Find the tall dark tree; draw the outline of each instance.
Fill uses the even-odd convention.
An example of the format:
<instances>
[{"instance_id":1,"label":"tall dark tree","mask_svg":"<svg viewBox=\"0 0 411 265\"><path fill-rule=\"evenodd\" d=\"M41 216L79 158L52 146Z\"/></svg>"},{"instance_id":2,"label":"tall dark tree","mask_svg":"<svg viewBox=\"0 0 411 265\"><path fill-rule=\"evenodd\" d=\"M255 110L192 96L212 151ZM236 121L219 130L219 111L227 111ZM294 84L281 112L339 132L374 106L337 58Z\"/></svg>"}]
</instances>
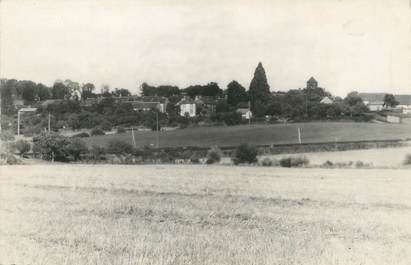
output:
<instances>
[{"instance_id":1,"label":"tall dark tree","mask_svg":"<svg viewBox=\"0 0 411 265\"><path fill-rule=\"evenodd\" d=\"M13 91L15 88L17 82L18 81L14 79L10 79L8 80L1 80L0 84L1 102L1 113L4 114L10 114L14 112L15 110L13 104Z\"/></svg>"},{"instance_id":2,"label":"tall dark tree","mask_svg":"<svg viewBox=\"0 0 411 265\"><path fill-rule=\"evenodd\" d=\"M82 88L82 99L92 98L96 96L95 95L93 92L95 89L95 85L91 83L85 83L87 84L83 84L81 90Z\"/></svg>"},{"instance_id":3,"label":"tall dark tree","mask_svg":"<svg viewBox=\"0 0 411 265\"><path fill-rule=\"evenodd\" d=\"M398 105L399 103L396 99L394 95L392 94L386 94L384 97L384 106L387 107L394 107Z\"/></svg>"},{"instance_id":4,"label":"tall dark tree","mask_svg":"<svg viewBox=\"0 0 411 265\"><path fill-rule=\"evenodd\" d=\"M48 87L40 83L39 82L36 86L36 91L38 100L43 100L50 99L51 97L51 89Z\"/></svg>"},{"instance_id":5,"label":"tall dark tree","mask_svg":"<svg viewBox=\"0 0 411 265\"><path fill-rule=\"evenodd\" d=\"M261 63L262 62L260 62L255 70L253 79L252 80L250 84L249 94L251 103L251 108L253 112L255 112L258 105L262 103L263 104L267 103L270 98L270 88L268 84L265 71Z\"/></svg>"},{"instance_id":6,"label":"tall dark tree","mask_svg":"<svg viewBox=\"0 0 411 265\"><path fill-rule=\"evenodd\" d=\"M63 99L69 97L70 95L68 87L61 82L55 82L53 86L51 91L52 93L52 98L55 99Z\"/></svg>"},{"instance_id":7,"label":"tall dark tree","mask_svg":"<svg viewBox=\"0 0 411 265\"><path fill-rule=\"evenodd\" d=\"M226 94L227 96L227 103L231 106L237 106L240 102L244 102L248 100L248 96L245 88L240 84L236 81L235 80L230 82L227 86Z\"/></svg>"}]
</instances>

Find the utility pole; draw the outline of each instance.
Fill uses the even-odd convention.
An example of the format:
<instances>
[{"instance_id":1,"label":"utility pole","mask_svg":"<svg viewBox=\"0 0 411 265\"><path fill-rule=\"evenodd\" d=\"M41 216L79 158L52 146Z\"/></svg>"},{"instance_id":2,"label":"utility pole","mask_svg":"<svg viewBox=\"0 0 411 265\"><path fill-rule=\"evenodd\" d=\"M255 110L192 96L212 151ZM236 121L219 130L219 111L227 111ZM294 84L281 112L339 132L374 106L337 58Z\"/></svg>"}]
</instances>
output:
<instances>
[{"instance_id":1,"label":"utility pole","mask_svg":"<svg viewBox=\"0 0 411 265\"><path fill-rule=\"evenodd\" d=\"M158 116L158 112L156 112L156 145L158 149L159 147L159 125Z\"/></svg>"},{"instance_id":2,"label":"utility pole","mask_svg":"<svg viewBox=\"0 0 411 265\"><path fill-rule=\"evenodd\" d=\"M21 135L20 134L20 117L21 113L19 109L18 111L17 124L17 136Z\"/></svg>"},{"instance_id":3,"label":"utility pole","mask_svg":"<svg viewBox=\"0 0 411 265\"><path fill-rule=\"evenodd\" d=\"M2 115L1 110L1 93L2 95L1 90L0 88L0 135L2 133L1 118L1 113Z\"/></svg>"},{"instance_id":4,"label":"utility pole","mask_svg":"<svg viewBox=\"0 0 411 265\"><path fill-rule=\"evenodd\" d=\"M51 115L49 111L48 116L48 131L50 134L51 130Z\"/></svg>"},{"instance_id":5,"label":"utility pole","mask_svg":"<svg viewBox=\"0 0 411 265\"><path fill-rule=\"evenodd\" d=\"M132 138L132 144L135 149L136 145L134 131L133 127L131 128Z\"/></svg>"}]
</instances>

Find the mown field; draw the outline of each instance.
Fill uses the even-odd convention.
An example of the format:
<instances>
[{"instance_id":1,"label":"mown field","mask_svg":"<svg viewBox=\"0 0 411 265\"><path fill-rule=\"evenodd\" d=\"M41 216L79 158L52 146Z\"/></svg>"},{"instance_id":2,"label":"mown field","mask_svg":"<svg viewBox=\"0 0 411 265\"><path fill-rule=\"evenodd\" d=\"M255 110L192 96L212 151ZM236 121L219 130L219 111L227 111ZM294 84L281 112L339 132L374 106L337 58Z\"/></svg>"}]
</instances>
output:
<instances>
[{"instance_id":1,"label":"mown field","mask_svg":"<svg viewBox=\"0 0 411 265\"><path fill-rule=\"evenodd\" d=\"M301 128L302 138L302 142L324 142L347 141L372 140L399 139L411 138L411 123L397 124L362 123L350 122L312 122L310 123L299 123L267 125L245 125L226 127L202 127L192 128L170 131L161 131L159 134L159 145L162 147L193 146L208 147L215 145L220 146L236 146L245 142L258 145L261 144L281 144L298 143L298 128ZM132 143L131 131L126 133L102 136L96 136L88 138L84 138L89 145L105 145L112 139L119 139ZM156 132L148 131L134 133L137 146L156 145Z\"/></svg>"},{"instance_id":2,"label":"mown field","mask_svg":"<svg viewBox=\"0 0 411 265\"><path fill-rule=\"evenodd\" d=\"M411 179L409 170L374 169L352 170L298 169L215 166L129 166L93 165L39 165L35 166L0 166L0 264L222 264L342 264L409 264L411 257Z\"/></svg>"}]
</instances>

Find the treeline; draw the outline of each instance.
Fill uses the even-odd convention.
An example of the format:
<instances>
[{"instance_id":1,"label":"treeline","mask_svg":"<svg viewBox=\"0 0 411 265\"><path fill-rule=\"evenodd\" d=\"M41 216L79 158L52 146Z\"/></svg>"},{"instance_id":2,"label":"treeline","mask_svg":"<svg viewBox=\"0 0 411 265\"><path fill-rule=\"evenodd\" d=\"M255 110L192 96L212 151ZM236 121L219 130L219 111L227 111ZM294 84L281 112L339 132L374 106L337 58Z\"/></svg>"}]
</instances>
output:
<instances>
[{"instance_id":1,"label":"treeline","mask_svg":"<svg viewBox=\"0 0 411 265\"><path fill-rule=\"evenodd\" d=\"M109 85L102 85L100 93L96 93L96 88L94 84L90 83L79 84L79 83L67 79L63 81L62 80L58 80L50 87L40 83L36 83L29 80L1 79L0 82L1 101L2 113L7 114L11 114L15 112L14 103L16 99L21 99L24 105L33 105L39 102L50 99L56 99L77 100L91 98L95 98L99 96L108 97L129 96L132 94L127 89L121 88L116 88L111 91Z\"/></svg>"}]
</instances>

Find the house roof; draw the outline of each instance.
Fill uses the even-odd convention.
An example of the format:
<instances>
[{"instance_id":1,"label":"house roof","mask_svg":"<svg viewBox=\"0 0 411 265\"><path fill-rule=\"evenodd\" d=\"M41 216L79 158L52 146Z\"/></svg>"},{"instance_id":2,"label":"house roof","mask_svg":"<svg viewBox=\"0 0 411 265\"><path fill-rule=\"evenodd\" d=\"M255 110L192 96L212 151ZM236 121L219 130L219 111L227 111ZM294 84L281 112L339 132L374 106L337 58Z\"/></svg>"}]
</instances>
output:
<instances>
[{"instance_id":1,"label":"house roof","mask_svg":"<svg viewBox=\"0 0 411 265\"><path fill-rule=\"evenodd\" d=\"M248 112L252 112L247 108L239 108L235 111L242 113L240 114L247 114Z\"/></svg>"},{"instance_id":2,"label":"house roof","mask_svg":"<svg viewBox=\"0 0 411 265\"><path fill-rule=\"evenodd\" d=\"M384 98L387 93L359 93L359 95L362 99L363 101L374 102L383 102L384 100ZM394 95L395 99L399 102L399 105L411 105L411 95L403 94L397 94L399 95Z\"/></svg>"},{"instance_id":3,"label":"house roof","mask_svg":"<svg viewBox=\"0 0 411 265\"><path fill-rule=\"evenodd\" d=\"M395 97L398 102L399 100L399 105L411 105L411 95L394 95L394 97Z\"/></svg>"},{"instance_id":4,"label":"house roof","mask_svg":"<svg viewBox=\"0 0 411 265\"><path fill-rule=\"evenodd\" d=\"M134 102L129 102L132 104L133 108L138 109L145 109L158 108L160 102L150 102L136 101L132 101Z\"/></svg>"},{"instance_id":5,"label":"house roof","mask_svg":"<svg viewBox=\"0 0 411 265\"><path fill-rule=\"evenodd\" d=\"M192 99L188 97L186 97L182 99L178 102L175 104L178 106L185 104L195 104L195 101Z\"/></svg>"},{"instance_id":6,"label":"house roof","mask_svg":"<svg viewBox=\"0 0 411 265\"><path fill-rule=\"evenodd\" d=\"M320 103L327 104L332 104L333 102L333 100L328 97L324 97L320 102Z\"/></svg>"},{"instance_id":7,"label":"house roof","mask_svg":"<svg viewBox=\"0 0 411 265\"><path fill-rule=\"evenodd\" d=\"M59 99L48 99L50 100L46 100L41 103L42 108L43 107L46 107L51 104L60 103L64 101L65 100Z\"/></svg>"}]
</instances>

